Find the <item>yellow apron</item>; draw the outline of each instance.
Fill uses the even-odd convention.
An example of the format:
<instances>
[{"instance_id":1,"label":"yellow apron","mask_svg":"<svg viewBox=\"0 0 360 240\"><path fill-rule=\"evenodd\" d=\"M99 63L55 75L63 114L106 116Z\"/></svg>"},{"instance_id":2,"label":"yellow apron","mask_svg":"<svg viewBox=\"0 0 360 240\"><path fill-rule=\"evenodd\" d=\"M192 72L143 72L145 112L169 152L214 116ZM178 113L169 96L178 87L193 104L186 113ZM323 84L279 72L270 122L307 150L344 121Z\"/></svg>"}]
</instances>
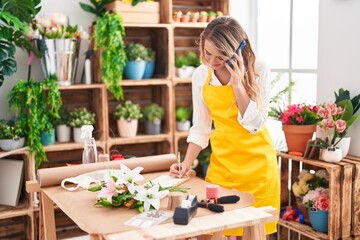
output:
<instances>
[{"instance_id":1,"label":"yellow apron","mask_svg":"<svg viewBox=\"0 0 360 240\"><path fill-rule=\"evenodd\" d=\"M252 134L238 123L237 119L238 113L238 109L235 103L235 96L231 85L219 86L210 85L210 81L212 74L212 69L210 69L203 90L203 98L211 113L215 128L210 137L212 152L210 159L210 164L207 171L206 180L212 183L217 184L223 187L253 194L257 201L252 205L256 207L265 206L272 206L278 209L280 208L280 185L276 153L268 131L265 127L256 134ZM225 231L225 235L230 236L242 236L242 228ZM276 222L265 225L267 235L276 231Z\"/></svg>"}]
</instances>

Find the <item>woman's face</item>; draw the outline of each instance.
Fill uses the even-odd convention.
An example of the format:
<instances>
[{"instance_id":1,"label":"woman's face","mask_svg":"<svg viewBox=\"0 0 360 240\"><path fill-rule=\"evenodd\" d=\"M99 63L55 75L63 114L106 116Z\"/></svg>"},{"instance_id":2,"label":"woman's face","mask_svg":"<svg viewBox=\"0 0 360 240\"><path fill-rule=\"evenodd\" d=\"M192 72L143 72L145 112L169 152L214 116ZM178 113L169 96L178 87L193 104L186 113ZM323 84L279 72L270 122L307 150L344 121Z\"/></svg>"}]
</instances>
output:
<instances>
[{"instance_id":1,"label":"woman's face","mask_svg":"<svg viewBox=\"0 0 360 240\"><path fill-rule=\"evenodd\" d=\"M215 69L213 70L218 70L225 67L226 59L224 59L220 53L218 51L212 42L208 40L205 40L204 45L204 55L207 61L211 68Z\"/></svg>"}]
</instances>

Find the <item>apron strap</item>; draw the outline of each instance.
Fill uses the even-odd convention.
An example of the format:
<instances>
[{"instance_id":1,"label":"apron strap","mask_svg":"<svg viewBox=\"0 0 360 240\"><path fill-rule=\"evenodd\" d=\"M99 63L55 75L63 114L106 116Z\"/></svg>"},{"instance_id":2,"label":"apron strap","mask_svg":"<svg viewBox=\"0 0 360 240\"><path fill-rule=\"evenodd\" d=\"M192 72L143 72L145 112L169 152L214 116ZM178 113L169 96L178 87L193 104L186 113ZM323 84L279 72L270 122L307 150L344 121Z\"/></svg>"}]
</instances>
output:
<instances>
[{"instance_id":1,"label":"apron strap","mask_svg":"<svg viewBox=\"0 0 360 240\"><path fill-rule=\"evenodd\" d=\"M214 69L210 68L209 69L206 81L205 85L209 85L210 83L211 78L213 70Z\"/></svg>"}]
</instances>

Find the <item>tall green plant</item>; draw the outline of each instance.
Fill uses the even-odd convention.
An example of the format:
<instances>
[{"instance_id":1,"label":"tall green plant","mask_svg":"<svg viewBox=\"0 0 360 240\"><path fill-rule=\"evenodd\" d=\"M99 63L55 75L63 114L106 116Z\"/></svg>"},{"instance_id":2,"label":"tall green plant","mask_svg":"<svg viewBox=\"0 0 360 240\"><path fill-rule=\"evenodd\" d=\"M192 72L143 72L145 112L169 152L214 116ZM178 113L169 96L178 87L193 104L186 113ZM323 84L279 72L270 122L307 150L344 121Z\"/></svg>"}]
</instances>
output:
<instances>
[{"instance_id":1,"label":"tall green plant","mask_svg":"<svg viewBox=\"0 0 360 240\"><path fill-rule=\"evenodd\" d=\"M20 125L24 132L26 137L26 144L29 148L31 154L34 153L35 157L36 168L38 168L42 161L47 161L47 157L44 150L43 146L40 141L40 133L53 127L51 123L51 119L59 118L59 110L62 105L62 99L57 84L57 80L55 76L51 76L47 79L40 82L33 82L32 80L26 81L20 81L10 90L8 97L9 107L10 111L15 111Z\"/></svg>"},{"instance_id":2,"label":"tall green plant","mask_svg":"<svg viewBox=\"0 0 360 240\"><path fill-rule=\"evenodd\" d=\"M28 25L40 10L39 3L40 5L40 0L0 0L0 70L0 88L4 81L4 77L13 75L17 70L17 65L15 58L16 46L17 46L29 52L31 51L39 56L40 54L32 45L31 43L23 33L29 29Z\"/></svg>"},{"instance_id":3,"label":"tall green plant","mask_svg":"<svg viewBox=\"0 0 360 240\"><path fill-rule=\"evenodd\" d=\"M125 35L125 29L123 25L123 21L121 16L117 13L112 13L106 12L103 17L97 18L95 31L93 37L95 41L94 49L97 50L103 49L103 52L100 61L103 81L114 96L118 100L123 98L123 93L121 85L121 82L123 74L123 70L126 64L127 59L126 54L124 48L124 43L123 38Z\"/></svg>"}]
</instances>

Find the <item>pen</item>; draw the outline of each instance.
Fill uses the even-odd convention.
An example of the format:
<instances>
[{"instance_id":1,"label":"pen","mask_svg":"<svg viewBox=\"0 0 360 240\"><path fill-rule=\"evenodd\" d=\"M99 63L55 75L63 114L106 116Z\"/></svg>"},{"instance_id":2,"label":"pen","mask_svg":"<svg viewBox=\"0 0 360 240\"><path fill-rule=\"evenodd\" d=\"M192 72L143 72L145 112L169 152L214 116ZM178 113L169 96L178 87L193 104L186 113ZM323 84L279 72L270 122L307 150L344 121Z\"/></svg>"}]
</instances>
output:
<instances>
[{"instance_id":1,"label":"pen","mask_svg":"<svg viewBox=\"0 0 360 240\"><path fill-rule=\"evenodd\" d=\"M177 156L178 158L178 162L179 174L179 178L181 178L180 172L181 168L180 156L180 152L179 151Z\"/></svg>"}]
</instances>

